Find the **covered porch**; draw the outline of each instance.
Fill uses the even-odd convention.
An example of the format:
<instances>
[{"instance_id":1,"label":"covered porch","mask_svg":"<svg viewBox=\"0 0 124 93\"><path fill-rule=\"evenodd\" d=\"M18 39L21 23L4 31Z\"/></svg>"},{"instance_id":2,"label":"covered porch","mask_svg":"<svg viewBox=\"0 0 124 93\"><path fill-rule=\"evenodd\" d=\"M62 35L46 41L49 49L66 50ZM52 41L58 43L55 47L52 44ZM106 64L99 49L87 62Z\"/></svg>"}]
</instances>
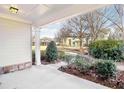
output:
<instances>
[{"instance_id":1,"label":"covered porch","mask_svg":"<svg viewBox=\"0 0 124 93\"><path fill-rule=\"evenodd\" d=\"M31 50L32 42L32 38L31 40L32 34L31 36L32 31L35 31L35 58L36 58L35 62L36 65L40 65L41 64L40 57L40 29L41 29L45 26L51 23L59 22L67 19L80 14L82 13L86 13L105 6L106 5L98 4L74 4L76 5L70 4L63 4L59 5L53 4L41 4L43 5L37 4L29 4L25 5L23 4L15 5L7 4L4 4L0 5L0 22L1 20L0 27L0 57L0 73L6 73L24 69L32 66L32 48Z\"/></svg>"},{"instance_id":2,"label":"covered porch","mask_svg":"<svg viewBox=\"0 0 124 93\"><path fill-rule=\"evenodd\" d=\"M0 57L0 74L4 75L0 75L0 88L15 88L13 89L20 88L108 88L103 86L77 77L61 72L56 69L62 65L60 64L51 65L45 66L41 65L40 54L40 29L49 24L65 20L74 16L78 15L82 13L86 13L105 6L107 5L98 5L96 4L92 5L88 4L82 5L84 4L76 5L69 5L71 4L65 5L49 5L44 4L40 5L36 4L28 5L23 5L19 4L21 5L0 5ZM38 66L32 66L32 31L35 31L35 64ZM18 9L17 13L13 13L9 10L11 6L16 8L17 9ZM10 72L15 72L13 73L8 73Z\"/></svg>"}]
</instances>

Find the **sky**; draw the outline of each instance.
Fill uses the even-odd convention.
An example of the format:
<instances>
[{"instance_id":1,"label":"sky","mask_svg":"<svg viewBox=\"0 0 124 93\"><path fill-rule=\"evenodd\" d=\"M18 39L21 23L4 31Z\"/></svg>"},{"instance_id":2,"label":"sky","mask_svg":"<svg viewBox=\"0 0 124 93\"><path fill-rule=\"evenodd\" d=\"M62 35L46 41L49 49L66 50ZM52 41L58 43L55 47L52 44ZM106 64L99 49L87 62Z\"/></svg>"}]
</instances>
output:
<instances>
[{"instance_id":1,"label":"sky","mask_svg":"<svg viewBox=\"0 0 124 93\"><path fill-rule=\"evenodd\" d=\"M62 26L62 22L57 22L59 23L50 24L40 30L40 38L47 37L54 38L55 34L56 33L57 33Z\"/></svg>"},{"instance_id":2,"label":"sky","mask_svg":"<svg viewBox=\"0 0 124 93\"><path fill-rule=\"evenodd\" d=\"M56 23L50 24L44 27L40 30L40 38L46 37L53 38L54 38L56 33L59 31L63 24L63 22L60 22ZM32 38L35 34L35 33L33 30L32 34Z\"/></svg>"}]
</instances>

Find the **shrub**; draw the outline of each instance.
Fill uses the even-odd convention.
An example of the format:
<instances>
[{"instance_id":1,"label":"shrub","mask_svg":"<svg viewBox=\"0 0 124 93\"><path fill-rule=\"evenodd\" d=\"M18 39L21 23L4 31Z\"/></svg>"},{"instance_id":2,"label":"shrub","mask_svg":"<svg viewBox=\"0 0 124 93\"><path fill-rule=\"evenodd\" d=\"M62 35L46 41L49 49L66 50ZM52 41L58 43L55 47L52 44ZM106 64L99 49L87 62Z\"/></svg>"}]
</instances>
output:
<instances>
[{"instance_id":1,"label":"shrub","mask_svg":"<svg viewBox=\"0 0 124 93\"><path fill-rule=\"evenodd\" d=\"M77 55L75 58L75 61L74 62L79 70L83 72L88 71L90 68L92 64L85 61L81 56Z\"/></svg>"},{"instance_id":2,"label":"shrub","mask_svg":"<svg viewBox=\"0 0 124 93\"><path fill-rule=\"evenodd\" d=\"M56 45L54 41L51 41L48 45L46 51L46 60L50 62L52 62L56 60L57 60L58 54Z\"/></svg>"},{"instance_id":3,"label":"shrub","mask_svg":"<svg viewBox=\"0 0 124 93\"><path fill-rule=\"evenodd\" d=\"M89 51L90 55L94 56L93 57L107 60L115 60L120 61L123 55L122 46L123 48L123 42L122 41L112 40L101 40L94 42L89 45Z\"/></svg>"},{"instance_id":4,"label":"shrub","mask_svg":"<svg viewBox=\"0 0 124 93\"><path fill-rule=\"evenodd\" d=\"M99 60L96 64L96 72L98 73L100 77L102 77L106 79L110 78L115 77L116 73L116 65L112 62L114 61L108 60Z\"/></svg>"},{"instance_id":5,"label":"shrub","mask_svg":"<svg viewBox=\"0 0 124 93\"><path fill-rule=\"evenodd\" d=\"M122 43L120 47L120 49L122 53L121 60L124 60L124 43Z\"/></svg>"},{"instance_id":6,"label":"shrub","mask_svg":"<svg viewBox=\"0 0 124 93\"><path fill-rule=\"evenodd\" d=\"M65 54L65 52L63 51L59 51L58 54L58 58L68 63L68 64L73 63L73 61L75 57L74 55Z\"/></svg>"},{"instance_id":7,"label":"shrub","mask_svg":"<svg viewBox=\"0 0 124 93\"><path fill-rule=\"evenodd\" d=\"M65 61L69 64L74 63L75 57L74 55L65 55L64 60Z\"/></svg>"},{"instance_id":8,"label":"shrub","mask_svg":"<svg viewBox=\"0 0 124 93\"><path fill-rule=\"evenodd\" d=\"M46 51L42 50L40 51L41 55L41 58L39 59L44 60L46 59Z\"/></svg>"},{"instance_id":9,"label":"shrub","mask_svg":"<svg viewBox=\"0 0 124 93\"><path fill-rule=\"evenodd\" d=\"M65 52L63 51L59 51L58 54L59 59L64 60L65 58Z\"/></svg>"},{"instance_id":10,"label":"shrub","mask_svg":"<svg viewBox=\"0 0 124 93\"><path fill-rule=\"evenodd\" d=\"M32 50L32 64L35 65L35 52L36 51Z\"/></svg>"}]
</instances>

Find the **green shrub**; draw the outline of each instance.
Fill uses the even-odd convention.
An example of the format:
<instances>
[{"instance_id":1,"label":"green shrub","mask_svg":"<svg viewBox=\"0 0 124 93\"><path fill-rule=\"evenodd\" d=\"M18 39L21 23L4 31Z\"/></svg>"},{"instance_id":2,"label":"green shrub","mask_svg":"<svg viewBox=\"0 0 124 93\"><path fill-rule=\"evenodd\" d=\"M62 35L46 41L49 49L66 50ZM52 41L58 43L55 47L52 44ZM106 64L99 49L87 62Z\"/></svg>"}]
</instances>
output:
<instances>
[{"instance_id":1,"label":"green shrub","mask_svg":"<svg viewBox=\"0 0 124 93\"><path fill-rule=\"evenodd\" d=\"M58 54L58 58L68 63L68 64L73 62L71 61L73 60L75 56L73 55L65 54L65 52L63 51L59 51Z\"/></svg>"},{"instance_id":2,"label":"green shrub","mask_svg":"<svg viewBox=\"0 0 124 93\"><path fill-rule=\"evenodd\" d=\"M120 49L122 53L121 60L124 60L124 43L122 43L120 47Z\"/></svg>"},{"instance_id":3,"label":"green shrub","mask_svg":"<svg viewBox=\"0 0 124 93\"><path fill-rule=\"evenodd\" d=\"M94 56L93 57L107 60L115 60L120 61L123 55L122 46L123 48L123 42L122 41L112 40L101 40L94 42L89 45L89 51L90 55Z\"/></svg>"},{"instance_id":4,"label":"green shrub","mask_svg":"<svg viewBox=\"0 0 124 93\"><path fill-rule=\"evenodd\" d=\"M106 79L110 78L115 77L116 73L116 65L112 62L114 61L108 60L99 60L96 64L96 72L98 73L100 77L102 77Z\"/></svg>"},{"instance_id":5,"label":"green shrub","mask_svg":"<svg viewBox=\"0 0 124 93\"><path fill-rule=\"evenodd\" d=\"M74 55L65 55L64 60L65 61L69 64L74 63L75 57Z\"/></svg>"},{"instance_id":6,"label":"green shrub","mask_svg":"<svg viewBox=\"0 0 124 93\"><path fill-rule=\"evenodd\" d=\"M46 51L42 50L40 51L41 55L41 58L39 59L44 60L46 59Z\"/></svg>"},{"instance_id":7,"label":"green shrub","mask_svg":"<svg viewBox=\"0 0 124 93\"><path fill-rule=\"evenodd\" d=\"M35 52L36 51L32 50L32 63L34 66L35 62Z\"/></svg>"},{"instance_id":8,"label":"green shrub","mask_svg":"<svg viewBox=\"0 0 124 93\"><path fill-rule=\"evenodd\" d=\"M83 72L88 71L92 65L92 64L85 61L81 56L77 55L75 58L75 61L74 62L79 70Z\"/></svg>"},{"instance_id":9,"label":"green shrub","mask_svg":"<svg viewBox=\"0 0 124 93\"><path fill-rule=\"evenodd\" d=\"M51 41L48 45L46 51L46 60L50 62L52 62L56 60L57 60L58 54L56 45L54 41Z\"/></svg>"},{"instance_id":10,"label":"green shrub","mask_svg":"<svg viewBox=\"0 0 124 93\"><path fill-rule=\"evenodd\" d=\"M64 60L66 55L65 56L65 52L63 51L59 51L58 54L59 59Z\"/></svg>"}]
</instances>

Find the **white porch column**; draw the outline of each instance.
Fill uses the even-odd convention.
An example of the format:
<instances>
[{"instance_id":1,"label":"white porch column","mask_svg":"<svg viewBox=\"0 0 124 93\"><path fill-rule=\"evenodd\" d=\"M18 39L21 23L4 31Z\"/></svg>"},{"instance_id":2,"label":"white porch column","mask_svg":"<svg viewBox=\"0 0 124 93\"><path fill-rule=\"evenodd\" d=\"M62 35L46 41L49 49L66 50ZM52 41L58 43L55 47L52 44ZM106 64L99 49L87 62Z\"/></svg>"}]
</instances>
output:
<instances>
[{"instance_id":1,"label":"white porch column","mask_svg":"<svg viewBox=\"0 0 124 93\"><path fill-rule=\"evenodd\" d=\"M36 29L35 34L35 61L36 63L34 64L39 65L41 64L40 55L40 29L38 29L40 28Z\"/></svg>"}]
</instances>

